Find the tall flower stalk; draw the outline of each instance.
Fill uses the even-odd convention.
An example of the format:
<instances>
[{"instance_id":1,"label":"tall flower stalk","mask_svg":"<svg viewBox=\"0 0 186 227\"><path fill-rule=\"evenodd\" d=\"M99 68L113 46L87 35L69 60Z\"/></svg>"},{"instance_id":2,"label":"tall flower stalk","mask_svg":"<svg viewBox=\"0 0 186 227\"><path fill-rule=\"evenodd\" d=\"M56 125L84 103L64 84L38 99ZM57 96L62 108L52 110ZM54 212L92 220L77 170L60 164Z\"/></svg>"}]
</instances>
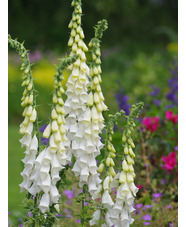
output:
<instances>
[{"instance_id":1,"label":"tall flower stalk","mask_svg":"<svg viewBox=\"0 0 186 227\"><path fill-rule=\"evenodd\" d=\"M25 191L25 189L28 193L30 186L31 186L33 182L30 178L31 175L34 168L35 160L36 156L38 152L38 139L36 134L38 130L37 120L36 103L34 92L34 86L32 74L31 66L28 55L28 53L23 44L25 43L20 43L16 40L13 40L9 34L8 39L8 41L9 45L17 51L19 55L22 62L21 67L21 69L23 72L22 80L23 78L22 86L25 87L21 101L22 101L21 106L24 107L23 115L24 119L20 126L20 133L24 136L20 140L22 147L26 148L25 154L25 158L22 160L24 164L24 169L21 174L23 178L23 182L20 184L21 192Z\"/></svg>"},{"instance_id":2,"label":"tall flower stalk","mask_svg":"<svg viewBox=\"0 0 186 227\"><path fill-rule=\"evenodd\" d=\"M122 164L122 168L120 172L116 175L113 181L113 186L118 188L117 189L117 193L114 205L110 211L110 218L115 227L120 227L118 226L126 227L133 223L134 220L132 219L130 214L134 211L134 209L132 205L135 197L138 190L134 183L134 179L135 175L134 170L133 164L134 166L134 159L135 155L133 151L134 147L135 147L134 143L132 139L132 133L133 129L135 126L134 119L138 117L140 111L143 107L143 102L142 104L141 102L137 104L132 106L132 109L127 119L127 123L125 127L124 128L122 139L124 149L123 153Z\"/></svg>"},{"instance_id":3,"label":"tall flower stalk","mask_svg":"<svg viewBox=\"0 0 186 227\"><path fill-rule=\"evenodd\" d=\"M64 166L70 161L65 148L64 143L67 142L67 138L65 134L65 117L64 119L65 112L63 107L64 103L62 96L64 94L64 90L62 87L62 81L64 77L62 73L64 69L74 62L77 58L77 55L67 58L62 59L59 65L56 70L56 73L54 77L54 89L53 96L52 100L53 104L51 112L51 121L47 126L43 133L43 137L49 138L49 145L42 150L36 159L36 163L33 175L30 177L35 181L29 191L34 197L37 193L42 192L42 195L39 204L39 208L43 213L47 211L52 204L57 204L60 197L56 183L61 179L59 174L61 170L65 168Z\"/></svg>"},{"instance_id":4,"label":"tall flower stalk","mask_svg":"<svg viewBox=\"0 0 186 227\"><path fill-rule=\"evenodd\" d=\"M106 135L104 143L105 144L104 151L104 157L103 159L99 165L98 171L101 175L102 173L101 192L100 190L101 198L101 205L96 211L93 215L93 217L91 221L90 220L90 225L92 225L96 224L100 226L112 226L113 224L111 220L110 219L110 215L109 210L113 207L114 203L112 198L110 194L111 194L111 186L113 179L116 175L115 169L114 168L115 164L114 159L116 156L116 151L112 142L112 137L114 133L113 129L115 124L117 124L118 119L123 116L124 116L125 113L122 109L120 112L115 114L116 115L109 115L109 118L106 129ZM104 222L102 225L103 219L104 217Z\"/></svg>"},{"instance_id":5,"label":"tall flower stalk","mask_svg":"<svg viewBox=\"0 0 186 227\"><path fill-rule=\"evenodd\" d=\"M74 6L74 11L69 26L71 29L71 35L68 44L71 48L71 52L70 55L78 54L78 58L72 65L69 69L71 70L71 74L66 84L67 89L66 90L67 99L65 102L64 106L66 114L66 133L68 140L66 144L66 148L69 154L73 154L76 158L76 161L72 170L76 176L80 176L80 180L79 184L81 188L87 181L88 175L87 170L84 166L84 160L82 160L83 156L86 152L87 146L87 142L84 136L84 127L81 121L84 114L85 109L85 105L88 97L87 90L89 70L88 66L86 64L86 58L85 53L89 50L83 41L84 35L81 25L81 18L82 14L81 1L79 0L72 0L72 6Z\"/></svg>"}]
</instances>

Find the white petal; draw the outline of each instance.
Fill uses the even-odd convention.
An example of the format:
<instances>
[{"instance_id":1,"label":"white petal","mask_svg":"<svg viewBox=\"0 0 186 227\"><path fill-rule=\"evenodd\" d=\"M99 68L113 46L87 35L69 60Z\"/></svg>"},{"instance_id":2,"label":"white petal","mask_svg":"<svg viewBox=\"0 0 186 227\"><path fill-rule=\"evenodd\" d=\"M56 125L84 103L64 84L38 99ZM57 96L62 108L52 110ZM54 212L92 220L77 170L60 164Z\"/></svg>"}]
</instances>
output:
<instances>
[{"instance_id":1,"label":"white petal","mask_svg":"<svg viewBox=\"0 0 186 227\"><path fill-rule=\"evenodd\" d=\"M81 169L77 161L74 163L74 165L72 170L77 178L78 175L79 176Z\"/></svg>"},{"instance_id":2,"label":"white petal","mask_svg":"<svg viewBox=\"0 0 186 227\"><path fill-rule=\"evenodd\" d=\"M43 164L45 165L49 165L47 164L51 163L52 157L53 159L54 154L50 152L50 148L48 147L45 152L43 159Z\"/></svg>"},{"instance_id":3,"label":"white petal","mask_svg":"<svg viewBox=\"0 0 186 227\"><path fill-rule=\"evenodd\" d=\"M111 208L114 204L110 195L108 191L109 190L105 190L102 197L102 203L104 208L111 209Z\"/></svg>"},{"instance_id":4,"label":"white petal","mask_svg":"<svg viewBox=\"0 0 186 227\"><path fill-rule=\"evenodd\" d=\"M33 130L33 122L30 122L27 127L27 128L24 133L30 135L31 135L31 134Z\"/></svg>"},{"instance_id":5,"label":"white petal","mask_svg":"<svg viewBox=\"0 0 186 227\"><path fill-rule=\"evenodd\" d=\"M89 221L91 222L89 222L91 226L96 224L97 226L100 218L100 210L96 210L93 215L93 218Z\"/></svg>"},{"instance_id":6,"label":"white petal","mask_svg":"<svg viewBox=\"0 0 186 227\"><path fill-rule=\"evenodd\" d=\"M33 184L32 185L29 189L29 193L35 196L35 195L41 191L40 187L35 183Z\"/></svg>"},{"instance_id":7,"label":"white petal","mask_svg":"<svg viewBox=\"0 0 186 227\"><path fill-rule=\"evenodd\" d=\"M25 146L28 147L29 147L29 146L31 142L32 136L27 134L26 134L19 140L21 144L21 147Z\"/></svg>"},{"instance_id":8,"label":"white petal","mask_svg":"<svg viewBox=\"0 0 186 227\"><path fill-rule=\"evenodd\" d=\"M46 149L44 149L37 157L35 161L37 164L41 165L45 154Z\"/></svg>"},{"instance_id":9,"label":"white petal","mask_svg":"<svg viewBox=\"0 0 186 227\"><path fill-rule=\"evenodd\" d=\"M46 194L43 194L39 205L39 208L43 214L44 213L49 209L50 198L48 193L44 193Z\"/></svg>"},{"instance_id":10,"label":"white petal","mask_svg":"<svg viewBox=\"0 0 186 227\"><path fill-rule=\"evenodd\" d=\"M40 171L40 177L43 182L48 176L50 168L50 167L49 163L48 165L44 166L46 165L42 165Z\"/></svg>"},{"instance_id":11,"label":"white petal","mask_svg":"<svg viewBox=\"0 0 186 227\"><path fill-rule=\"evenodd\" d=\"M133 194L132 196L131 192L129 192L126 197L126 202L129 206L130 205L133 203L134 199Z\"/></svg>"},{"instance_id":12,"label":"white petal","mask_svg":"<svg viewBox=\"0 0 186 227\"><path fill-rule=\"evenodd\" d=\"M105 190L109 190L110 186L109 187L110 180L109 176L107 176L104 181L103 184L103 189Z\"/></svg>"},{"instance_id":13,"label":"white petal","mask_svg":"<svg viewBox=\"0 0 186 227\"><path fill-rule=\"evenodd\" d=\"M36 134L34 134L33 138L32 138L30 146L30 150L34 150L37 151L38 147L38 140Z\"/></svg>"},{"instance_id":14,"label":"white petal","mask_svg":"<svg viewBox=\"0 0 186 227\"><path fill-rule=\"evenodd\" d=\"M99 119L98 112L95 106L93 106L91 110L91 117L93 121L98 121Z\"/></svg>"},{"instance_id":15,"label":"white petal","mask_svg":"<svg viewBox=\"0 0 186 227\"><path fill-rule=\"evenodd\" d=\"M49 192L51 185L51 181L49 173L46 178L44 178L46 179L41 182L41 185L39 185L45 193Z\"/></svg>"},{"instance_id":16,"label":"white petal","mask_svg":"<svg viewBox=\"0 0 186 227\"><path fill-rule=\"evenodd\" d=\"M137 193L139 189L137 188L133 182L131 183L129 183L129 187L131 190L134 196L136 196L136 192Z\"/></svg>"},{"instance_id":17,"label":"white petal","mask_svg":"<svg viewBox=\"0 0 186 227\"><path fill-rule=\"evenodd\" d=\"M52 186L50 192L51 199L52 203L57 203L60 197L60 195L56 187L54 186Z\"/></svg>"},{"instance_id":18,"label":"white petal","mask_svg":"<svg viewBox=\"0 0 186 227\"><path fill-rule=\"evenodd\" d=\"M110 227L114 225L113 224L111 220L110 221L110 217L109 212L106 212L105 219L105 223L108 224L106 225Z\"/></svg>"},{"instance_id":19,"label":"white petal","mask_svg":"<svg viewBox=\"0 0 186 227\"><path fill-rule=\"evenodd\" d=\"M97 166L95 158L91 157L93 158L89 158L89 163L88 161L89 169L89 170L91 174L95 174L97 170Z\"/></svg>"}]
</instances>

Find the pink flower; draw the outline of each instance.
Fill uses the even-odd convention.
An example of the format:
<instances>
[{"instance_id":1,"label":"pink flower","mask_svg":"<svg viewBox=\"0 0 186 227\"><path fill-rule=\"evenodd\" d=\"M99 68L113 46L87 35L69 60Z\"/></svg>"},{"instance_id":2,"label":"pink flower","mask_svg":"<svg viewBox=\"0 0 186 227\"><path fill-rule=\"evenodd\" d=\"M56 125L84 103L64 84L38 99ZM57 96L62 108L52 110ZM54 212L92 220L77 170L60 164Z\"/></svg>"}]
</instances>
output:
<instances>
[{"instance_id":1,"label":"pink flower","mask_svg":"<svg viewBox=\"0 0 186 227\"><path fill-rule=\"evenodd\" d=\"M142 124L146 126L146 128L148 131L155 132L157 129L159 122L160 118L159 120L159 117L144 117L142 123Z\"/></svg>"},{"instance_id":2,"label":"pink flower","mask_svg":"<svg viewBox=\"0 0 186 227\"><path fill-rule=\"evenodd\" d=\"M143 185L137 185L136 187L140 189L144 188L143 187Z\"/></svg>"},{"instance_id":3,"label":"pink flower","mask_svg":"<svg viewBox=\"0 0 186 227\"><path fill-rule=\"evenodd\" d=\"M171 111L166 111L165 115L167 119L173 122L173 123L177 123L178 121L178 115L173 115L175 114Z\"/></svg>"},{"instance_id":4,"label":"pink flower","mask_svg":"<svg viewBox=\"0 0 186 227\"><path fill-rule=\"evenodd\" d=\"M163 162L164 160L164 168L168 171L172 170L177 164L176 156L176 152L172 152L170 153L169 153L167 157L163 156L162 157Z\"/></svg>"}]
</instances>

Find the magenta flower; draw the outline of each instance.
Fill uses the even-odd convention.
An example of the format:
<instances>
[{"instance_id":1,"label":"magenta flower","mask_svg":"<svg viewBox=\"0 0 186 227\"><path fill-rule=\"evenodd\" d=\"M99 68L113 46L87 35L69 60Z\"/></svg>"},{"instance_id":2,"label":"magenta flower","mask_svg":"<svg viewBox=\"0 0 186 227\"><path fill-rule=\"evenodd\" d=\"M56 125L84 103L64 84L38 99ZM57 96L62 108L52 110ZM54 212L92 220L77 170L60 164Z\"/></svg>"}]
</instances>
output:
<instances>
[{"instance_id":1,"label":"magenta flower","mask_svg":"<svg viewBox=\"0 0 186 227\"><path fill-rule=\"evenodd\" d=\"M146 126L146 130L153 132L155 132L157 130L159 123L159 119L160 121L159 117L144 117L142 123L142 124Z\"/></svg>"},{"instance_id":2,"label":"magenta flower","mask_svg":"<svg viewBox=\"0 0 186 227\"><path fill-rule=\"evenodd\" d=\"M165 115L167 119L173 122L173 123L177 123L178 121L178 115L173 115L175 114L171 111L166 111Z\"/></svg>"},{"instance_id":3,"label":"magenta flower","mask_svg":"<svg viewBox=\"0 0 186 227\"><path fill-rule=\"evenodd\" d=\"M172 170L177 164L176 156L176 152L171 152L171 154L170 152L166 158L166 156L162 156L162 159L164 163L163 167L168 171Z\"/></svg>"},{"instance_id":4,"label":"magenta flower","mask_svg":"<svg viewBox=\"0 0 186 227\"><path fill-rule=\"evenodd\" d=\"M148 222L144 222L144 225L150 225L152 223Z\"/></svg>"},{"instance_id":5,"label":"magenta flower","mask_svg":"<svg viewBox=\"0 0 186 227\"><path fill-rule=\"evenodd\" d=\"M81 222L78 218L76 221L77 223L81 223Z\"/></svg>"},{"instance_id":6,"label":"magenta flower","mask_svg":"<svg viewBox=\"0 0 186 227\"><path fill-rule=\"evenodd\" d=\"M151 195L155 198L160 198L162 195L162 193L155 193Z\"/></svg>"},{"instance_id":7,"label":"magenta flower","mask_svg":"<svg viewBox=\"0 0 186 227\"><path fill-rule=\"evenodd\" d=\"M67 195L68 199L70 199L74 197L74 193L73 195L72 191L68 190L65 190L63 193Z\"/></svg>"},{"instance_id":8,"label":"magenta flower","mask_svg":"<svg viewBox=\"0 0 186 227\"><path fill-rule=\"evenodd\" d=\"M138 189L142 189L143 187L143 185L138 185L136 186Z\"/></svg>"}]
</instances>

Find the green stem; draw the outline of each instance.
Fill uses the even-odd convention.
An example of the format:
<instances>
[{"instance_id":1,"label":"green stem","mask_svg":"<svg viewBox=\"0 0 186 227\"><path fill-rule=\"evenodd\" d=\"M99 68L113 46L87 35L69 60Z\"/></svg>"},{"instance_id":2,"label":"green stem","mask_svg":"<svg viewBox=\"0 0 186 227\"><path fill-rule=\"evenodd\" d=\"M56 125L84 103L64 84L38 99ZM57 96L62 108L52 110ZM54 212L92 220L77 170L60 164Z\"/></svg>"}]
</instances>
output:
<instances>
[{"instance_id":1,"label":"green stem","mask_svg":"<svg viewBox=\"0 0 186 227\"><path fill-rule=\"evenodd\" d=\"M102 223L102 209L100 209L100 216L99 223L99 227L101 227Z\"/></svg>"},{"instance_id":2,"label":"green stem","mask_svg":"<svg viewBox=\"0 0 186 227\"><path fill-rule=\"evenodd\" d=\"M84 220L85 216L85 197L87 196L83 197L82 202L82 208L81 219L81 223L82 227L86 227L86 224ZM86 189L84 184L83 189L83 194L87 195L86 194Z\"/></svg>"}]
</instances>

